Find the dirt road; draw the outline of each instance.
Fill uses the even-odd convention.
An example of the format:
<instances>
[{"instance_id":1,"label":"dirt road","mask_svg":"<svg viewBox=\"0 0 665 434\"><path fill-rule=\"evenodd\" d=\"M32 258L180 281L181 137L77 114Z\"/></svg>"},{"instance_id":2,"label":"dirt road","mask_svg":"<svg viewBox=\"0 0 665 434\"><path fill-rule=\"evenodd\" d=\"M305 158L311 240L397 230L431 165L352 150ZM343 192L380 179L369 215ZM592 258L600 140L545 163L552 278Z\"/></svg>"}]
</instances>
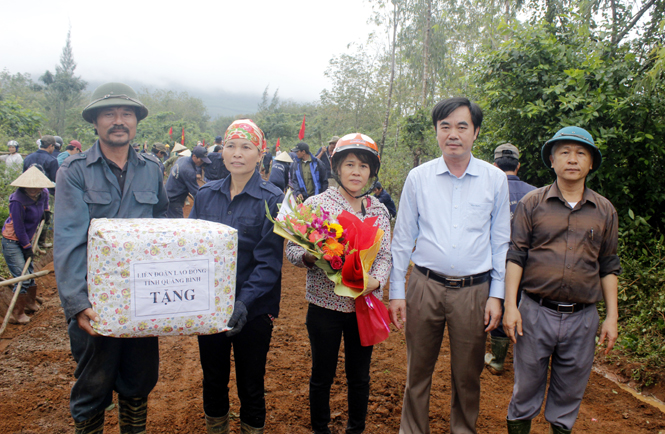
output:
<instances>
[{"instance_id":1,"label":"dirt road","mask_svg":"<svg viewBox=\"0 0 665 434\"><path fill-rule=\"evenodd\" d=\"M39 279L39 293L46 299L44 308L35 315L28 326L10 325L0 342L0 433L73 433L73 425L68 409L68 398L75 366L70 354L63 312L60 307L53 275ZM268 406L267 433L297 434L309 432L308 381L310 365L309 346L305 327L304 270L293 267L285 260L283 276L283 294L280 318L276 320L267 370L266 397ZM160 381L151 395L148 428L149 433L205 433L201 393L201 372L196 338L191 337L161 338ZM594 372L591 377L575 431L582 433L624 434L665 432L665 418L661 412L637 400ZM375 347L372 368L372 384L367 433L397 433L405 376L405 345L403 333L393 332L387 341ZM505 417L512 386L512 365L508 363L509 372L500 378L483 372L481 412L477 427L480 433L505 433ZM450 384L449 377L449 350L445 339L435 374L431 403L431 425L433 433L448 433ZM340 357L338 376L332 392L333 427L336 433L344 432L346 403L342 356ZM232 378L232 405L233 429L239 432L238 403ZM116 409L107 412L106 433L118 433ZM532 433L547 433L547 425L541 414L535 421Z\"/></svg>"}]
</instances>

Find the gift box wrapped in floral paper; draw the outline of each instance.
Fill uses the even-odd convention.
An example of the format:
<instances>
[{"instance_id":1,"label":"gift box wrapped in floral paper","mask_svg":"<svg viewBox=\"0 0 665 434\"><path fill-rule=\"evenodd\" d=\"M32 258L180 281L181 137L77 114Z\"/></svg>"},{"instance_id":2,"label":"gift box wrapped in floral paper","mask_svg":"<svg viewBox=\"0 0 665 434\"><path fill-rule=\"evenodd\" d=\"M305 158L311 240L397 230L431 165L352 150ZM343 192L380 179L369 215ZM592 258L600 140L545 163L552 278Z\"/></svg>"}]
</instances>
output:
<instances>
[{"instance_id":1,"label":"gift box wrapped in floral paper","mask_svg":"<svg viewBox=\"0 0 665 434\"><path fill-rule=\"evenodd\" d=\"M93 219L88 234L88 295L93 309L100 315L100 321L91 323L96 332L102 335L117 337L133 337L211 334L228 330L227 324L233 311L236 284L237 230L225 225L208 221L188 219Z\"/></svg>"}]
</instances>

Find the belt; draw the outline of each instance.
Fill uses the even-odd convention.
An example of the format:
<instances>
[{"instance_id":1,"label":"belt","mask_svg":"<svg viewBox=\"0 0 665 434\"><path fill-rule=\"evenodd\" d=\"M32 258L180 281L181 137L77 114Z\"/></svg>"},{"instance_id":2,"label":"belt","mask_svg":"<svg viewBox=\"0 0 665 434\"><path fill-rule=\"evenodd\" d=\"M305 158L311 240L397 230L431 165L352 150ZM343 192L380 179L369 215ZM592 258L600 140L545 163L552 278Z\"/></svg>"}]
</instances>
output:
<instances>
[{"instance_id":1,"label":"belt","mask_svg":"<svg viewBox=\"0 0 665 434\"><path fill-rule=\"evenodd\" d=\"M529 298L530 298L537 303L545 307L560 313L574 313L582 310L594 304L595 303L570 303L554 301L549 299L540 297L539 295L528 292L526 292Z\"/></svg>"},{"instance_id":2,"label":"belt","mask_svg":"<svg viewBox=\"0 0 665 434\"><path fill-rule=\"evenodd\" d=\"M490 271L469 276L465 276L454 278L441 275L425 267L415 265L415 268L430 279L432 279L440 283L449 288L462 288L480 284L489 280L490 275Z\"/></svg>"}]
</instances>

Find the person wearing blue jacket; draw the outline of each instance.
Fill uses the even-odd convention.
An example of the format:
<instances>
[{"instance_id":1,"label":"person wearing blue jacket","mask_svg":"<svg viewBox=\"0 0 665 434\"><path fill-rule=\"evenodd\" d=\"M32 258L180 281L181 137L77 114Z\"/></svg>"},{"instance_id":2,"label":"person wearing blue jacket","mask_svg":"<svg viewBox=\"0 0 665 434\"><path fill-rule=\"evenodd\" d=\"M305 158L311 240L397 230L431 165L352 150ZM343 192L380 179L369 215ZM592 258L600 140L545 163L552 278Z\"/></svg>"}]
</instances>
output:
<instances>
[{"instance_id":1,"label":"person wearing blue jacket","mask_svg":"<svg viewBox=\"0 0 665 434\"><path fill-rule=\"evenodd\" d=\"M293 161L287 152L282 152L274 159L271 171L270 172L269 181L279 188L284 191L288 188L289 184L289 174L290 166Z\"/></svg>"},{"instance_id":2,"label":"person wearing blue jacket","mask_svg":"<svg viewBox=\"0 0 665 434\"><path fill-rule=\"evenodd\" d=\"M378 181L376 181L373 186L373 193L375 197L379 200L379 202L385 205L390 215L391 219L395 217L397 213L397 210L393 200L388 192L384 190L381 183Z\"/></svg>"},{"instance_id":3,"label":"person wearing blue jacket","mask_svg":"<svg viewBox=\"0 0 665 434\"><path fill-rule=\"evenodd\" d=\"M52 182L56 182L56 176L59 166L56 158L52 155L55 149L55 137L50 135L44 135L40 140L39 149L35 152L28 155L23 162L23 173L33 166L37 166Z\"/></svg>"},{"instance_id":4,"label":"person wearing blue jacket","mask_svg":"<svg viewBox=\"0 0 665 434\"><path fill-rule=\"evenodd\" d=\"M231 365L231 348L233 348L240 408L241 431L246 434L263 433L266 415L264 382L265 368L273 327L273 320L278 316L281 291L281 273L284 243L282 238L273 232L273 224L266 216L266 205L274 218L278 212L278 204L283 201L283 192L271 183L262 179L256 167L261 162L265 141L262 131L249 118L233 121L226 132L223 153L224 161L231 174L226 178L208 183L200 189L189 217L226 224L238 230L238 244L235 306L228 324L232 329L226 332L198 337L203 377L203 396L207 433L229 433L229 381Z\"/></svg>"},{"instance_id":5,"label":"person wearing blue jacket","mask_svg":"<svg viewBox=\"0 0 665 434\"><path fill-rule=\"evenodd\" d=\"M102 336L96 333L90 323L100 321L88 298L87 273L87 245L90 220L97 218L164 218L168 202L159 165L154 156L137 154L128 144L135 136L138 122L148 116L148 110L137 98L135 91L129 86L119 83L108 83L100 86L93 93L91 103L82 111L82 118L93 124L99 139L88 151L67 157L58 171L55 210L54 266L60 299L67 320L72 354L78 365L74 373L76 381L72 388L70 400L70 410L75 423L75 434L103 433L105 409L111 404L114 389L118 394L120 433L145 433L148 395L157 383L159 366L158 337L118 338Z\"/></svg>"},{"instance_id":6,"label":"person wearing blue jacket","mask_svg":"<svg viewBox=\"0 0 665 434\"><path fill-rule=\"evenodd\" d=\"M305 201L308 197L316 195L326 190L328 187L327 171L321 161L311 154L308 143L303 142L299 142L293 150L297 155L290 167L290 186L294 192L294 196L301 201Z\"/></svg>"},{"instance_id":7,"label":"person wearing blue jacket","mask_svg":"<svg viewBox=\"0 0 665 434\"><path fill-rule=\"evenodd\" d=\"M199 190L197 175L197 169L205 164L210 164L211 160L207 156L207 149L200 146L194 148L191 156L179 158L172 167L166 183L166 190L169 201L167 213L167 218L183 218L183 209L186 198L189 194L195 199Z\"/></svg>"},{"instance_id":8,"label":"person wearing blue jacket","mask_svg":"<svg viewBox=\"0 0 665 434\"><path fill-rule=\"evenodd\" d=\"M495 160L494 165L506 173L508 181L510 204L510 212L511 220L516 209L518 202L529 192L537 188L520 180L517 174L520 167L519 159L520 155L518 148L510 143L506 143L496 147L494 155ZM491 353L486 353L485 358L485 364L489 372L495 375L501 375L504 370L504 364L510 342L503 328L501 321L496 329L490 331ZM521 293L517 294L517 304L519 304L521 297Z\"/></svg>"}]
</instances>

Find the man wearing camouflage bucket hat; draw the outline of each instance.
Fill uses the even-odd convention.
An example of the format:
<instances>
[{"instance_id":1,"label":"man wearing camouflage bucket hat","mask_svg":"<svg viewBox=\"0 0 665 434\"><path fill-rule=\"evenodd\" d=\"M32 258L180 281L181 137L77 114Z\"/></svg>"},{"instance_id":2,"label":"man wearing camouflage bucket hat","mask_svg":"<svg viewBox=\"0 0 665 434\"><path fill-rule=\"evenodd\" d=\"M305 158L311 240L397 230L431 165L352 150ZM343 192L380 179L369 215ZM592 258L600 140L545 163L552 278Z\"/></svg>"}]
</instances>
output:
<instances>
[{"instance_id":1,"label":"man wearing camouflage bucket hat","mask_svg":"<svg viewBox=\"0 0 665 434\"><path fill-rule=\"evenodd\" d=\"M611 350L618 337L617 275L622 271L617 253L618 235L617 212L608 200L585 186L586 176L601 167L602 155L588 131L578 127L564 127L544 144L541 151L543 162L556 173L556 180L553 184L530 192L518 203L512 221L512 242L507 258L504 331L514 344L515 385L507 416L508 434L526 434L530 432L531 420L538 415L544 399L548 370L551 358L550 382L544 418L550 423L550 433L561 434L572 432L593 364L599 318L595 302L605 299L606 317L600 331L599 346L607 339L606 355ZM518 290L524 292L518 309L516 302Z\"/></svg>"},{"instance_id":2,"label":"man wearing camouflage bucket hat","mask_svg":"<svg viewBox=\"0 0 665 434\"><path fill-rule=\"evenodd\" d=\"M168 202L164 189L162 171L156 158L151 155L135 153L129 146L135 136L138 122L148 116L148 110L137 98L135 91L129 86L119 83L107 83L97 88L92 95L92 100L82 113L83 118L94 125L98 140L88 151L74 155L64 161L57 174L58 190L55 205L55 221L54 264L59 293L68 324L72 353L78 364L75 374L77 380L71 391L70 408L78 434L103 432L105 409L111 404L113 391L118 391L118 400L120 433L145 433L147 413L147 397L157 383L159 362L158 341L156 337L142 338L114 338L97 335L91 324L100 320L88 299L86 276L87 272L87 232L92 218L160 218L165 216Z\"/></svg>"}]
</instances>

